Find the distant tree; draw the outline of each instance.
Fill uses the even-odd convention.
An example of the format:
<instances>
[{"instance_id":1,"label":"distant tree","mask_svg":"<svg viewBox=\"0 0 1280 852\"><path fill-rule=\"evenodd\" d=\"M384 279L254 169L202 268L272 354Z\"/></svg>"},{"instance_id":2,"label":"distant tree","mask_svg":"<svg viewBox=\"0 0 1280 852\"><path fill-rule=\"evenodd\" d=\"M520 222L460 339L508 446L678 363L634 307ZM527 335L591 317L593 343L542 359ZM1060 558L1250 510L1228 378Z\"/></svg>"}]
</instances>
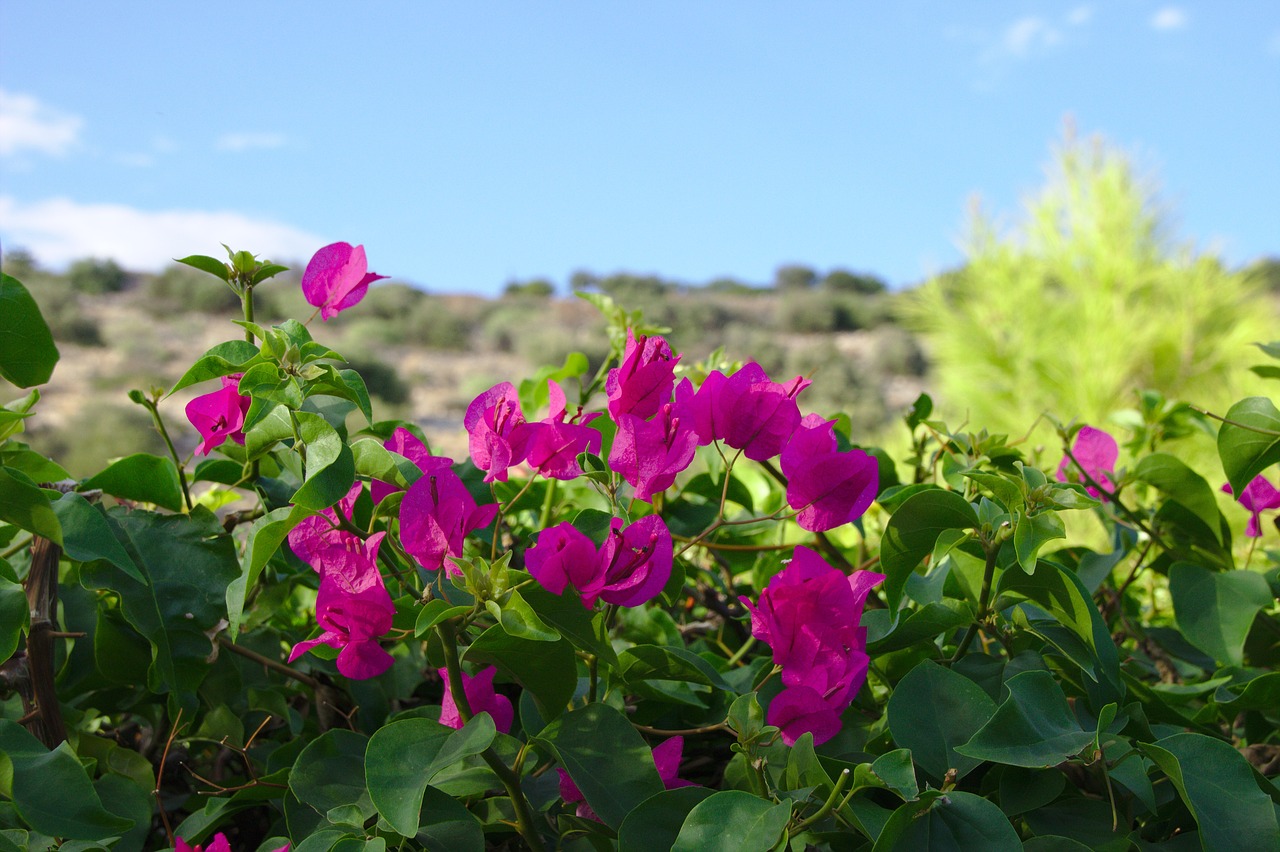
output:
<instances>
[{"instance_id":1,"label":"distant tree","mask_svg":"<svg viewBox=\"0 0 1280 852\"><path fill-rule=\"evenodd\" d=\"M15 278L22 280L28 277L38 269L34 256L27 249L18 248L5 253L0 261L0 271Z\"/></svg>"},{"instance_id":2,"label":"distant tree","mask_svg":"<svg viewBox=\"0 0 1280 852\"><path fill-rule=\"evenodd\" d=\"M791 291L812 289L817 282L818 278L817 274L812 268L797 264L785 264L776 269L774 279L774 288L780 291Z\"/></svg>"},{"instance_id":3,"label":"distant tree","mask_svg":"<svg viewBox=\"0 0 1280 852\"><path fill-rule=\"evenodd\" d=\"M846 293L870 295L886 292L887 286L884 280L874 275L853 273L843 269L836 269L827 273L820 283L822 289L835 293Z\"/></svg>"},{"instance_id":4,"label":"distant tree","mask_svg":"<svg viewBox=\"0 0 1280 852\"><path fill-rule=\"evenodd\" d=\"M145 279L142 288L145 298L142 304L146 310L157 316L186 312L218 314L236 311L240 305L240 299L225 283L205 273L183 265L171 264L158 275Z\"/></svg>"},{"instance_id":5,"label":"distant tree","mask_svg":"<svg viewBox=\"0 0 1280 852\"><path fill-rule=\"evenodd\" d=\"M757 295L764 292L761 288L731 277L721 277L712 280L704 286L704 290L713 293L744 295Z\"/></svg>"},{"instance_id":6,"label":"distant tree","mask_svg":"<svg viewBox=\"0 0 1280 852\"><path fill-rule=\"evenodd\" d=\"M508 282L504 290L504 296L523 297L548 298L554 295L556 291L555 283L543 278L536 278L524 282L516 281Z\"/></svg>"},{"instance_id":7,"label":"distant tree","mask_svg":"<svg viewBox=\"0 0 1280 852\"><path fill-rule=\"evenodd\" d=\"M654 276L640 276L627 273L617 273L598 280L597 285L599 290L625 305L641 301L658 299L679 289L679 285Z\"/></svg>"},{"instance_id":8,"label":"distant tree","mask_svg":"<svg viewBox=\"0 0 1280 852\"><path fill-rule=\"evenodd\" d=\"M1259 288L1271 293L1280 293L1280 257L1266 257L1258 260L1244 269L1245 276L1255 283Z\"/></svg>"},{"instance_id":9,"label":"distant tree","mask_svg":"<svg viewBox=\"0 0 1280 852\"><path fill-rule=\"evenodd\" d=\"M112 259L86 258L73 263L68 272L68 278L73 288L78 292L90 294L100 294L118 292L124 289L128 283L128 274Z\"/></svg>"},{"instance_id":10,"label":"distant tree","mask_svg":"<svg viewBox=\"0 0 1280 852\"><path fill-rule=\"evenodd\" d=\"M596 288L599 283L599 276L591 272L584 270L580 270L573 272L570 278L570 287L573 292L580 292Z\"/></svg>"}]
</instances>

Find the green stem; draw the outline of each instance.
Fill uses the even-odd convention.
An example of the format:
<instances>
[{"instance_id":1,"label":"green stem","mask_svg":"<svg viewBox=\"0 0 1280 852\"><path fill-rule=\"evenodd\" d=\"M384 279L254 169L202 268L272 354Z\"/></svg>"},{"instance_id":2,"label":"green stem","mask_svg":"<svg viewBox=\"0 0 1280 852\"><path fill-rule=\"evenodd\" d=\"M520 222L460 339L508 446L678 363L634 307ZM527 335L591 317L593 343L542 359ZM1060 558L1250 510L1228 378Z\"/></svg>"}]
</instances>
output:
<instances>
[{"instance_id":1,"label":"green stem","mask_svg":"<svg viewBox=\"0 0 1280 852\"><path fill-rule=\"evenodd\" d=\"M254 308L253 285L250 284L245 286L242 296L242 301L244 320L250 323L254 323ZM255 338L251 331L246 329L245 336L246 342L253 343Z\"/></svg>"},{"instance_id":2,"label":"green stem","mask_svg":"<svg viewBox=\"0 0 1280 852\"><path fill-rule=\"evenodd\" d=\"M535 827L530 806L520 787L520 777L505 764L492 748L488 746L481 756L503 785L511 800L515 811L518 831L533 852L541 852L544 848L541 838ZM470 721L473 715L472 710L465 694L453 622L447 620L438 625L437 630L442 642L451 694L464 724Z\"/></svg>"},{"instance_id":3,"label":"green stem","mask_svg":"<svg viewBox=\"0 0 1280 852\"><path fill-rule=\"evenodd\" d=\"M1092 476L1085 469L1076 459L1070 447L1064 447L1065 454L1083 478L1087 486L1093 488L1103 495L1139 529L1145 533L1165 551L1170 549L1160 536L1143 521L1138 515L1123 504L1119 499L1119 489L1113 491L1104 487Z\"/></svg>"},{"instance_id":4,"label":"green stem","mask_svg":"<svg viewBox=\"0 0 1280 852\"><path fill-rule=\"evenodd\" d=\"M0 553L0 559L6 559L16 554L31 544L33 536L28 536L4 551Z\"/></svg>"},{"instance_id":5,"label":"green stem","mask_svg":"<svg viewBox=\"0 0 1280 852\"><path fill-rule=\"evenodd\" d=\"M539 519L539 529L546 529L550 522L555 502L558 480L554 479L548 479L547 488Z\"/></svg>"},{"instance_id":6,"label":"green stem","mask_svg":"<svg viewBox=\"0 0 1280 852\"><path fill-rule=\"evenodd\" d=\"M963 657L976 636L979 629L979 623L987 616L991 589L999 546L997 542L985 543L986 553L983 581L979 601L979 609L976 620L971 624L951 660L952 665Z\"/></svg>"},{"instance_id":7,"label":"green stem","mask_svg":"<svg viewBox=\"0 0 1280 852\"><path fill-rule=\"evenodd\" d=\"M598 683L598 659L596 655L592 654L588 661L589 680L588 703L595 703L597 699Z\"/></svg>"},{"instance_id":8,"label":"green stem","mask_svg":"<svg viewBox=\"0 0 1280 852\"><path fill-rule=\"evenodd\" d=\"M851 776L850 770L845 768L837 779L829 796L820 808L813 814L794 826L791 830L792 835L798 834L811 825L824 818L835 808L843 791Z\"/></svg>"},{"instance_id":9,"label":"green stem","mask_svg":"<svg viewBox=\"0 0 1280 852\"><path fill-rule=\"evenodd\" d=\"M1228 425L1230 425L1259 434L1272 437L1280 437L1280 431L1274 431L1246 424L1226 418L1194 405L1188 405L1188 407L1197 412Z\"/></svg>"},{"instance_id":10,"label":"green stem","mask_svg":"<svg viewBox=\"0 0 1280 852\"><path fill-rule=\"evenodd\" d=\"M190 495L183 462L177 452L160 415L155 400L143 399L142 404L151 414L154 426L161 436L175 465L188 514L193 510L193 503Z\"/></svg>"}]
</instances>

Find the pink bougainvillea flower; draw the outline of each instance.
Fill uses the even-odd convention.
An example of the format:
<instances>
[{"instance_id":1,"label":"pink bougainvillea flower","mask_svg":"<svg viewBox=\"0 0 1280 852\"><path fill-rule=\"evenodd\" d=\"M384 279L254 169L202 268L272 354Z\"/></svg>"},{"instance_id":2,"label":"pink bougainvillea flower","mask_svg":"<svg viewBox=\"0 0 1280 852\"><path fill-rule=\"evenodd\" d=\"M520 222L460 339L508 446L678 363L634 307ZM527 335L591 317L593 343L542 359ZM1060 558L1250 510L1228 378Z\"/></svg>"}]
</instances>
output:
<instances>
[{"instance_id":1,"label":"pink bougainvillea flower","mask_svg":"<svg viewBox=\"0 0 1280 852\"><path fill-rule=\"evenodd\" d=\"M780 734L784 743L791 746L805 733L812 733L815 746L827 742L841 730L842 725L840 717L843 707L825 700L818 692L806 686L787 687L771 701L766 718L767 724L780 728Z\"/></svg>"},{"instance_id":2,"label":"pink bougainvillea flower","mask_svg":"<svg viewBox=\"0 0 1280 852\"><path fill-rule=\"evenodd\" d=\"M653 495L670 487L679 473L688 468L696 454L699 439L693 428L692 406L685 401L663 404L652 419L644 420L635 415L625 413L617 416L617 430L609 457L609 466L635 488L635 498L651 502Z\"/></svg>"},{"instance_id":3,"label":"pink bougainvillea flower","mask_svg":"<svg viewBox=\"0 0 1280 852\"><path fill-rule=\"evenodd\" d=\"M660 778L666 790L699 785L677 777L682 754L683 736L674 736L652 748L652 756ZM577 803L576 815L583 818L601 821L591 808L586 804L584 795L564 769L557 768L559 776L559 786L561 797L567 805Z\"/></svg>"},{"instance_id":4,"label":"pink bougainvillea flower","mask_svg":"<svg viewBox=\"0 0 1280 852\"><path fill-rule=\"evenodd\" d=\"M188 419L203 438L195 452L206 456L228 438L241 445L246 441L242 429L247 411L251 403L251 397L238 393L238 385L242 375L238 373L222 377L222 386L219 390L197 397L187 404L185 411Z\"/></svg>"},{"instance_id":5,"label":"pink bougainvillea flower","mask_svg":"<svg viewBox=\"0 0 1280 852\"><path fill-rule=\"evenodd\" d=\"M512 704L508 698L494 691L493 684L497 669L491 665L472 676L461 673L464 694L473 715L483 712L489 713L498 731L505 734L510 732L514 716ZM444 682L444 691L440 721L442 725L458 729L463 727L463 721L452 692L447 670L441 668L438 672Z\"/></svg>"},{"instance_id":6,"label":"pink bougainvillea flower","mask_svg":"<svg viewBox=\"0 0 1280 852\"><path fill-rule=\"evenodd\" d=\"M812 382L799 376L787 385L772 381L758 364L752 362L745 365L729 378L715 371L705 380L694 398L695 426L698 432L700 444L706 445L715 440L722 440L729 446L741 450L747 458L761 462L779 455L802 419L795 397Z\"/></svg>"},{"instance_id":7,"label":"pink bougainvillea flower","mask_svg":"<svg viewBox=\"0 0 1280 852\"><path fill-rule=\"evenodd\" d=\"M1072 453L1085 473L1106 490L1114 492L1114 484L1108 475L1112 473L1119 454L1117 442L1109 433L1090 426L1083 426L1077 434L1072 446ZM1056 476L1059 482L1085 482L1084 476L1072 464L1070 458L1064 456L1057 469ZM1107 500L1106 496L1093 486L1086 485L1086 491L1096 499Z\"/></svg>"},{"instance_id":8,"label":"pink bougainvillea flower","mask_svg":"<svg viewBox=\"0 0 1280 852\"><path fill-rule=\"evenodd\" d=\"M598 551L592 540L567 521L539 532L536 544L525 553L526 569L543 587L555 594L562 595L567 585L579 590L589 585L595 577L600 567Z\"/></svg>"},{"instance_id":9,"label":"pink bougainvillea flower","mask_svg":"<svg viewBox=\"0 0 1280 852\"><path fill-rule=\"evenodd\" d=\"M353 246L345 242L338 242L326 246L317 251L308 264L302 277L301 286L307 302L320 309L323 322L344 310L353 306L363 299L371 283L389 277L368 272L366 255L363 245Z\"/></svg>"},{"instance_id":10,"label":"pink bougainvillea flower","mask_svg":"<svg viewBox=\"0 0 1280 852\"><path fill-rule=\"evenodd\" d=\"M789 505L798 511L797 522L803 529L815 532L829 530L850 522L861 516L874 500L878 490L878 465L875 459L861 450L839 451L833 421L826 421L817 414L809 414L804 418L780 455L781 470L788 480L786 496Z\"/></svg>"},{"instance_id":11,"label":"pink bougainvillea flower","mask_svg":"<svg viewBox=\"0 0 1280 852\"><path fill-rule=\"evenodd\" d=\"M219 831L208 845L190 844L180 837L175 838L175 852L231 852L230 843L224 834ZM279 847L271 852L289 852L290 844L286 842L283 846Z\"/></svg>"},{"instance_id":12,"label":"pink bougainvillea flower","mask_svg":"<svg viewBox=\"0 0 1280 852\"><path fill-rule=\"evenodd\" d=\"M335 507L330 507L319 514L309 516L301 521L288 533L287 540L290 547L297 556L320 574L325 551L332 547L345 548L348 538L356 538L352 534L339 528L338 511L347 520L351 519L355 504L362 489L362 484L358 479Z\"/></svg>"},{"instance_id":13,"label":"pink bougainvillea flower","mask_svg":"<svg viewBox=\"0 0 1280 852\"><path fill-rule=\"evenodd\" d=\"M395 609L376 564L378 550L385 533L379 532L364 541L347 532L346 548L330 548L324 551L320 568L321 580L316 604L317 622L323 631L318 637L297 643L291 651L290 663L318 644L340 649L336 663L340 673L351 679L366 679L380 675L391 666L393 659L378 643L378 638L390 630Z\"/></svg>"},{"instance_id":14,"label":"pink bougainvillea flower","mask_svg":"<svg viewBox=\"0 0 1280 852\"><path fill-rule=\"evenodd\" d=\"M464 425L469 435L470 455L477 468L486 471L485 482L506 481L508 468L525 460L531 433L520 406L515 387L509 382L503 382L482 393L469 405L464 417Z\"/></svg>"},{"instance_id":15,"label":"pink bougainvillea flower","mask_svg":"<svg viewBox=\"0 0 1280 852\"><path fill-rule=\"evenodd\" d=\"M492 523L498 512L498 504L477 505L461 480L451 469L442 468L425 474L408 489L400 507L401 539L405 550L426 570L437 571L444 567L449 576L461 576L461 571L446 558L462 555L464 539L473 531Z\"/></svg>"},{"instance_id":16,"label":"pink bougainvillea flower","mask_svg":"<svg viewBox=\"0 0 1280 852\"><path fill-rule=\"evenodd\" d=\"M1238 499L1239 503L1251 513L1246 529L1246 536L1255 538L1262 536L1261 521L1261 511L1280 509L1280 491L1275 488L1265 476L1260 474L1247 484ZM1228 483L1223 485L1222 491L1233 495L1232 487Z\"/></svg>"},{"instance_id":17,"label":"pink bougainvillea flower","mask_svg":"<svg viewBox=\"0 0 1280 852\"><path fill-rule=\"evenodd\" d=\"M405 457L425 473L429 473L451 468L453 460L449 458L432 456L428 448L412 433L404 427L398 427L384 443L384 448ZM390 494L403 489L393 484L377 480L371 480L371 497L375 506Z\"/></svg>"},{"instance_id":18,"label":"pink bougainvillea flower","mask_svg":"<svg viewBox=\"0 0 1280 852\"><path fill-rule=\"evenodd\" d=\"M674 382L674 369L679 359L672 351L666 340L658 335L636 337L630 328L621 364L607 374L605 387L609 413L616 419L624 413L647 419L657 413L661 406L670 401Z\"/></svg>"},{"instance_id":19,"label":"pink bougainvillea flower","mask_svg":"<svg viewBox=\"0 0 1280 852\"><path fill-rule=\"evenodd\" d=\"M634 607L650 601L660 593L670 576L673 565L673 543L665 522L658 515L648 515L623 528L621 519L613 518L608 536L599 551L599 566L595 575L587 585L579 588L584 604L592 607L597 599L621 606Z\"/></svg>"},{"instance_id":20,"label":"pink bougainvillea flower","mask_svg":"<svg viewBox=\"0 0 1280 852\"><path fill-rule=\"evenodd\" d=\"M527 461L543 477L561 480L571 480L584 473L576 460L582 452L598 454L601 448L602 434L586 425L601 414L597 412L584 415L580 405L575 414L566 420L566 399L563 389L555 382L549 380L549 416L542 421L528 424L530 435L527 446Z\"/></svg>"}]
</instances>

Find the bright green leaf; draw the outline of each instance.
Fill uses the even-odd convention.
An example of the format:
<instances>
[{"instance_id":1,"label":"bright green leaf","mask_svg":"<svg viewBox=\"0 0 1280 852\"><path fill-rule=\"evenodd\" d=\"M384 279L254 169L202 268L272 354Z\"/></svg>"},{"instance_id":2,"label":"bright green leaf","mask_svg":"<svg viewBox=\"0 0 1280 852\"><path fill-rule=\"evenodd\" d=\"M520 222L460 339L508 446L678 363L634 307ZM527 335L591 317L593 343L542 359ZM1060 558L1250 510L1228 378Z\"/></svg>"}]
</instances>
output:
<instances>
[{"instance_id":1,"label":"bright green leaf","mask_svg":"<svg viewBox=\"0 0 1280 852\"><path fill-rule=\"evenodd\" d=\"M184 500L176 466L170 458L143 453L137 453L118 460L82 484L82 490L99 489L115 497L141 502L150 503L175 512L183 511Z\"/></svg>"},{"instance_id":2,"label":"bright green leaf","mask_svg":"<svg viewBox=\"0 0 1280 852\"><path fill-rule=\"evenodd\" d=\"M1266 397L1250 397L1235 403L1224 415L1229 422L1224 422L1219 430L1217 443L1219 455L1225 472L1235 494L1241 494L1249 482L1265 469L1280 461L1280 412Z\"/></svg>"},{"instance_id":3,"label":"bright green leaf","mask_svg":"<svg viewBox=\"0 0 1280 852\"><path fill-rule=\"evenodd\" d=\"M890 519L881 542L881 567L887 576L885 587L890 606L896 612L908 576L933 549L940 534L949 529L970 529L978 526L978 519L971 505L958 493L937 489L928 489L915 493L899 506Z\"/></svg>"},{"instance_id":4,"label":"bright green leaf","mask_svg":"<svg viewBox=\"0 0 1280 852\"><path fill-rule=\"evenodd\" d=\"M47 383L59 358L59 354L48 327L33 297L19 281L6 274L0 274L0 377L19 388L26 388Z\"/></svg>"}]
</instances>

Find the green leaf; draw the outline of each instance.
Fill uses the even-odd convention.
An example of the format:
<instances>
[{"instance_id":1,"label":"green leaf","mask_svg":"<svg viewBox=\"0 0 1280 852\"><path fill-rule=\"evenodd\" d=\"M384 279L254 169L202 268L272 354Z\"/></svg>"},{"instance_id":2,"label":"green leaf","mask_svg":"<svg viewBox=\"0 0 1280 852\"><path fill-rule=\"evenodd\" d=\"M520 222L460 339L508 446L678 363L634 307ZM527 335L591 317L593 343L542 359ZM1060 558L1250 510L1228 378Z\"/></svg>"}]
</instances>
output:
<instances>
[{"instance_id":1,"label":"green leaf","mask_svg":"<svg viewBox=\"0 0 1280 852\"><path fill-rule=\"evenodd\" d=\"M731 687L717 671L705 660L686 648L654 645L636 645L618 654L620 676L626 684L634 684L648 680L669 680L702 684L726 691L733 691Z\"/></svg>"},{"instance_id":2,"label":"green leaf","mask_svg":"<svg viewBox=\"0 0 1280 852\"><path fill-rule=\"evenodd\" d=\"M1280 413L1268 398L1252 397L1239 401L1229 409L1224 417L1232 423L1223 423L1218 434L1218 451L1225 472L1235 494L1239 495L1252 479L1268 467L1280 461Z\"/></svg>"},{"instance_id":3,"label":"green leaf","mask_svg":"<svg viewBox=\"0 0 1280 852\"><path fill-rule=\"evenodd\" d=\"M134 501L150 503L178 513L184 509L184 500L176 466L170 458L143 453L138 453L121 458L82 484L82 490L100 489L106 493L116 497Z\"/></svg>"},{"instance_id":4,"label":"green leaf","mask_svg":"<svg viewBox=\"0 0 1280 852\"><path fill-rule=\"evenodd\" d=\"M1178 627L1188 641L1218 661L1239 666L1243 664L1243 645L1257 612L1273 600L1269 585L1261 575L1242 570L1215 573L1192 563L1178 562L1169 569L1169 587Z\"/></svg>"},{"instance_id":5,"label":"green leaf","mask_svg":"<svg viewBox=\"0 0 1280 852\"><path fill-rule=\"evenodd\" d=\"M1209 852L1219 850L1230 851L1256 848L1261 838L1280 837L1275 807L1270 796L1260 788L1258 777L1243 756L1227 743L1195 733L1179 733L1152 744L1144 743L1140 746L1168 776L1199 825L1202 847Z\"/></svg>"},{"instance_id":6,"label":"green leaf","mask_svg":"<svg viewBox=\"0 0 1280 852\"><path fill-rule=\"evenodd\" d=\"M354 440L350 445L357 474L405 488L414 483L422 474L421 469L411 461L386 449L381 441L374 439Z\"/></svg>"},{"instance_id":7,"label":"green leaf","mask_svg":"<svg viewBox=\"0 0 1280 852\"><path fill-rule=\"evenodd\" d=\"M688 814L697 805L712 795L715 791L702 787L694 786L666 790L647 799L628 814L618 829L618 845L620 852L648 852L652 850L671 849L677 839Z\"/></svg>"},{"instance_id":8,"label":"green leaf","mask_svg":"<svg viewBox=\"0 0 1280 852\"><path fill-rule=\"evenodd\" d=\"M147 582L125 549L118 540L104 512L77 493L69 492L61 496L52 506L63 530L63 547L67 556L74 560L84 562L100 559L104 559L113 564L130 577L143 585Z\"/></svg>"},{"instance_id":9,"label":"green leaf","mask_svg":"<svg viewBox=\"0 0 1280 852\"><path fill-rule=\"evenodd\" d=\"M882 638L868 642L867 652L873 656L907 648L917 643L965 626L974 621L974 610L969 603L953 599L945 599L939 603L930 603L911 613L903 622Z\"/></svg>"},{"instance_id":10,"label":"green leaf","mask_svg":"<svg viewBox=\"0 0 1280 852\"><path fill-rule=\"evenodd\" d=\"M499 622L504 630L511 636L535 641L550 642L559 640L561 636L559 632L547 626L517 591L512 591L505 602L500 605L494 600L485 601L486 608Z\"/></svg>"},{"instance_id":11,"label":"green leaf","mask_svg":"<svg viewBox=\"0 0 1280 852\"><path fill-rule=\"evenodd\" d=\"M594 703L565 713L542 730L536 739L551 748L594 812L611 828L617 829L628 814L643 801L664 790L650 749L625 716L608 704Z\"/></svg>"},{"instance_id":12,"label":"green leaf","mask_svg":"<svg viewBox=\"0 0 1280 852\"><path fill-rule=\"evenodd\" d=\"M293 497L293 502L319 512L337 503L350 489L355 480L355 466L352 452L335 430L321 416L307 412L297 412L300 436L306 447L306 480Z\"/></svg>"},{"instance_id":13,"label":"green leaf","mask_svg":"<svg viewBox=\"0 0 1280 852\"><path fill-rule=\"evenodd\" d=\"M1216 498L1209 484L1198 474L1176 457L1163 453L1154 453L1142 459L1133 471L1134 476L1160 490L1170 499L1180 504L1202 521L1221 545L1224 520L1218 508Z\"/></svg>"},{"instance_id":14,"label":"green leaf","mask_svg":"<svg viewBox=\"0 0 1280 852\"><path fill-rule=\"evenodd\" d=\"M303 401L302 391L294 377L285 373L273 362L265 361L248 367L240 381L238 390L242 394L248 394L256 400L263 400L280 404L295 410L301 408Z\"/></svg>"},{"instance_id":15,"label":"green leaf","mask_svg":"<svg viewBox=\"0 0 1280 852\"><path fill-rule=\"evenodd\" d=\"M26 388L47 383L60 356L48 327L34 299L20 282L6 274L0 274L0 377L19 388Z\"/></svg>"},{"instance_id":16,"label":"green leaf","mask_svg":"<svg viewBox=\"0 0 1280 852\"><path fill-rule=\"evenodd\" d=\"M1006 681L1009 695L986 724L964 745L957 747L957 752L976 759L1029 768L1043 768L1056 765L1076 755L1095 738L1095 733L1081 729L1052 673L1040 670L1023 672Z\"/></svg>"},{"instance_id":17,"label":"green leaf","mask_svg":"<svg viewBox=\"0 0 1280 852\"><path fill-rule=\"evenodd\" d=\"M441 850L445 852L483 848L485 840L481 824L459 800L429 785L425 791L418 832L416 838L429 850Z\"/></svg>"},{"instance_id":18,"label":"green leaf","mask_svg":"<svg viewBox=\"0 0 1280 852\"><path fill-rule=\"evenodd\" d=\"M693 807L686 818L671 852L737 852L748 849L759 850L772 849L778 842L791 816L791 801L776 804L741 790L727 790L715 793Z\"/></svg>"},{"instance_id":19,"label":"green leaf","mask_svg":"<svg viewBox=\"0 0 1280 852\"><path fill-rule=\"evenodd\" d=\"M454 731L428 719L414 718L393 722L377 730L369 740L365 758L368 790L372 803L397 833L412 838L418 831L424 794L431 779L443 768L457 763L470 755L479 754L492 743L496 732L489 714L479 714L460 730Z\"/></svg>"},{"instance_id":20,"label":"green leaf","mask_svg":"<svg viewBox=\"0 0 1280 852\"><path fill-rule=\"evenodd\" d=\"M466 660L482 665L493 664L502 672L518 681L533 694L539 711L545 719L552 719L563 713L578 686L573 645L563 638L554 642L535 641L509 635L499 624L483 632L465 651Z\"/></svg>"},{"instance_id":21,"label":"green leaf","mask_svg":"<svg viewBox=\"0 0 1280 852\"><path fill-rule=\"evenodd\" d=\"M8 719L0 719L0 752L12 766L11 797L23 819L36 831L61 838L90 840L119 835L133 827L133 821L116 816L105 809L84 768L66 741L50 751L23 727Z\"/></svg>"},{"instance_id":22,"label":"green leaf","mask_svg":"<svg viewBox=\"0 0 1280 852\"><path fill-rule=\"evenodd\" d=\"M555 628L578 649L594 654L611 667L617 667L618 658L600 619L596 619L593 611L583 606L581 600L570 586L563 595L555 595L540 585L534 584L521 589L521 594L545 622Z\"/></svg>"},{"instance_id":23,"label":"green leaf","mask_svg":"<svg viewBox=\"0 0 1280 852\"><path fill-rule=\"evenodd\" d=\"M116 509L107 515L148 584L139 583L109 561L101 560L81 566L81 583L88 589L113 589L121 597L121 611L130 624L151 643L153 655L146 686L154 693L176 692L184 702L194 702L194 693L208 670L212 644L211 635L226 615L225 590L236 574L236 553L230 536L224 534L214 515L199 509L192 515L162 515L141 510Z\"/></svg>"},{"instance_id":24,"label":"green leaf","mask_svg":"<svg viewBox=\"0 0 1280 852\"><path fill-rule=\"evenodd\" d=\"M911 750L916 763L937 781L942 781L949 769L956 769L958 778L963 778L983 761L957 753L956 746L968 741L996 712L996 704L981 687L964 676L931 662L921 662L901 680L889 699L887 707L889 729L897 745Z\"/></svg>"},{"instance_id":25,"label":"green leaf","mask_svg":"<svg viewBox=\"0 0 1280 852\"><path fill-rule=\"evenodd\" d=\"M1018 515L1014 530L1014 547L1019 564L1025 573L1034 574L1037 564L1037 556L1041 548L1050 541L1066 537L1065 525L1058 513L1051 511L1045 511L1033 516Z\"/></svg>"},{"instance_id":26,"label":"green leaf","mask_svg":"<svg viewBox=\"0 0 1280 852\"><path fill-rule=\"evenodd\" d=\"M29 604L23 586L4 577L0 577L0 660L8 660L16 649L21 635L27 628L29 621Z\"/></svg>"},{"instance_id":27,"label":"green leaf","mask_svg":"<svg viewBox=\"0 0 1280 852\"><path fill-rule=\"evenodd\" d=\"M1021 852L1022 844L1005 814L990 801L970 793L953 790L948 792L930 791L921 795L919 800L899 806L881 832L873 848L873 852L892 852L897 849L906 852L970 852L977 849L986 852Z\"/></svg>"},{"instance_id":28,"label":"green leaf","mask_svg":"<svg viewBox=\"0 0 1280 852\"><path fill-rule=\"evenodd\" d=\"M277 264L267 263L263 263L254 274L251 280L251 284L255 286L266 280L275 276L282 272L288 271L289 267Z\"/></svg>"},{"instance_id":29,"label":"green leaf","mask_svg":"<svg viewBox=\"0 0 1280 852\"><path fill-rule=\"evenodd\" d=\"M0 462L10 469L19 471L35 482L59 482L71 478L68 472L58 464L38 453L26 448L18 442L11 442L0 454ZM4 435L0 435L1 442ZM33 394L38 392L33 390Z\"/></svg>"},{"instance_id":30,"label":"green leaf","mask_svg":"<svg viewBox=\"0 0 1280 852\"><path fill-rule=\"evenodd\" d=\"M332 365L322 365L326 375L307 386L305 396L310 397L314 395L329 395L348 400L356 405L368 422L372 425L372 411L370 399L366 384L363 378L357 371L350 369L339 370Z\"/></svg>"},{"instance_id":31,"label":"green leaf","mask_svg":"<svg viewBox=\"0 0 1280 852\"><path fill-rule=\"evenodd\" d=\"M415 623L415 636L420 638L437 624L448 619L463 615L471 611L471 607L463 605L452 606L447 600L436 598L427 602L418 613Z\"/></svg>"},{"instance_id":32,"label":"green leaf","mask_svg":"<svg viewBox=\"0 0 1280 852\"><path fill-rule=\"evenodd\" d=\"M311 742L299 753L289 777L289 790L301 801L322 815L339 806L353 806L364 820L373 815L376 810L366 786L366 756L368 738L361 734L343 729L335 729L327 732Z\"/></svg>"},{"instance_id":33,"label":"green leaf","mask_svg":"<svg viewBox=\"0 0 1280 852\"><path fill-rule=\"evenodd\" d=\"M0 467L0 520L60 544L63 540L61 526L48 496L24 474L7 467Z\"/></svg>"},{"instance_id":34,"label":"green leaf","mask_svg":"<svg viewBox=\"0 0 1280 852\"><path fill-rule=\"evenodd\" d=\"M259 358L261 354L257 346L244 340L235 340L221 343L211 348L188 369L169 392L170 395L191 385L243 371L255 359Z\"/></svg>"},{"instance_id":35,"label":"green leaf","mask_svg":"<svg viewBox=\"0 0 1280 852\"><path fill-rule=\"evenodd\" d=\"M288 534L302 520L312 514L307 508L295 505L278 508L255 520L251 527L240 564L240 574L227 585L226 598L228 617L228 631L232 639L236 638L243 614L244 605L248 592L257 582L263 568L287 538Z\"/></svg>"},{"instance_id":36,"label":"green leaf","mask_svg":"<svg viewBox=\"0 0 1280 852\"><path fill-rule=\"evenodd\" d=\"M209 256L197 255L192 255L175 261L215 276L225 282L229 281L230 275L227 265L223 262Z\"/></svg>"},{"instance_id":37,"label":"green leaf","mask_svg":"<svg viewBox=\"0 0 1280 852\"><path fill-rule=\"evenodd\" d=\"M881 566L887 576L885 588L890 607L896 613L907 578L925 556L931 553L940 534L948 529L970 529L978 526L978 518L971 505L958 493L937 489L927 489L915 493L904 501L892 515L883 535L881 546Z\"/></svg>"}]
</instances>

